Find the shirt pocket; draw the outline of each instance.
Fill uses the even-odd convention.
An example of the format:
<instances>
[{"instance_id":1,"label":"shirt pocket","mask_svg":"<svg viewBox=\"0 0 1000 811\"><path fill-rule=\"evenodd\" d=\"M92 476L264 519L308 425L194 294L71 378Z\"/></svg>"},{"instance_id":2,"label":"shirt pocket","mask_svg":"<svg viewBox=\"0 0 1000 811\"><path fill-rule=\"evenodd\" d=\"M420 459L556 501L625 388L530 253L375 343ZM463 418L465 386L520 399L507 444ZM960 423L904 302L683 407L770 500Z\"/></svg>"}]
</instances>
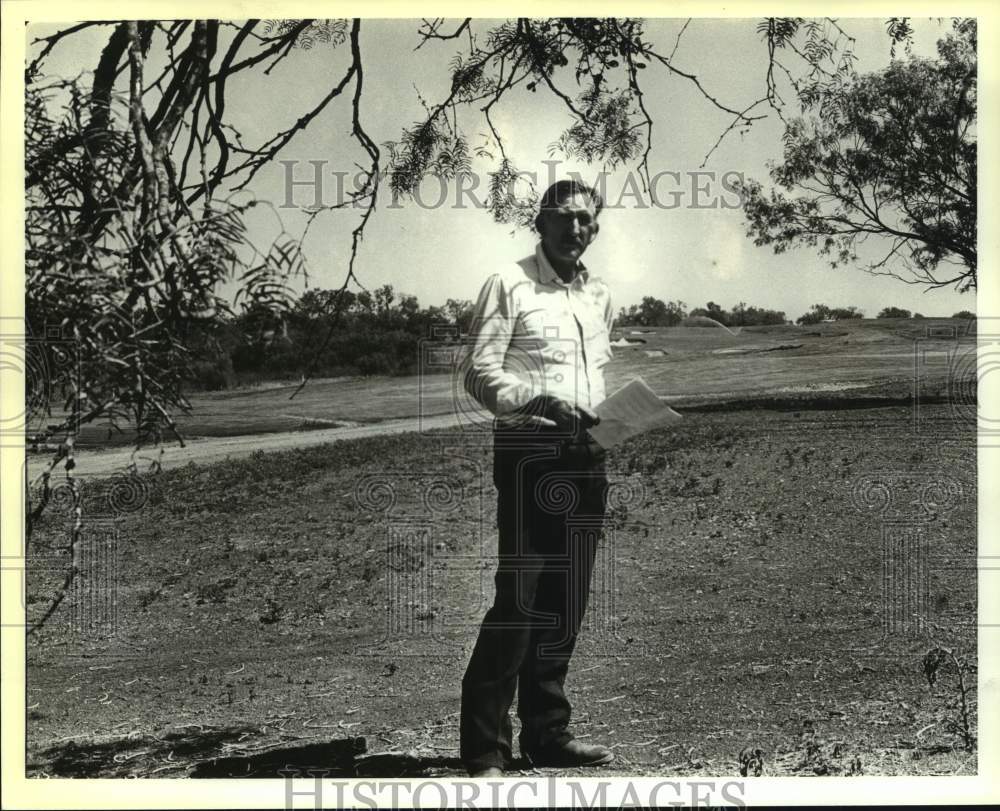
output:
<instances>
[{"instance_id":1,"label":"shirt pocket","mask_svg":"<svg viewBox=\"0 0 1000 811\"><path fill-rule=\"evenodd\" d=\"M549 308L535 308L521 313L518 334L542 352L547 354L560 351L566 352L579 344L580 334L575 318L567 309Z\"/></svg>"},{"instance_id":2,"label":"shirt pocket","mask_svg":"<svg viewBox=\"0 0 1000 811\"><path fill-rule=\"evenodd\" d=\"M553 318L550 312L543 308L533 308L522 312L519 316L517 333L523 338L540 340L553 335L553 327L558 328L558 320Z\"/></svg>"}]
</instances>

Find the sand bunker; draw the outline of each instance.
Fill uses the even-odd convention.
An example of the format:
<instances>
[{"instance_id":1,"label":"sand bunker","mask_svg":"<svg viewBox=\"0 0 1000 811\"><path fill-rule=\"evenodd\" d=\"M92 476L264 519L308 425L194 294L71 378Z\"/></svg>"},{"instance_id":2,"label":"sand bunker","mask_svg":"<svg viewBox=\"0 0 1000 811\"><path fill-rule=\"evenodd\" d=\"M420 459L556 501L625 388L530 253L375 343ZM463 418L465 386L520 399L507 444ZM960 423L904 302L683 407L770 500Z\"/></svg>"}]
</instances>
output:
<instances>
[{"instance_id":1,"label":"sand bunker","mask_svg":"<svg viewBox=\"0 0 1000 811\"><path fill-rule=\"evenodd\" d=\"M803 344L779 344L781 345L724 348L713 350L713 354L743 354L767 352L801 348Z\"/></svg>"},{"instance_id":2,"label":"sand bunker","mask_svg":"<svg viewBox=\"0 0 1000 811\"><path fill-rule=\"evenodd\" d=\"M796 386L788 386L769 389L769 393L795 393L818 392L826 392L841 391L860 388L864 388L872 386L873 382L844 382L840 383L815 383Z\"/></svg>"}]
</instances>

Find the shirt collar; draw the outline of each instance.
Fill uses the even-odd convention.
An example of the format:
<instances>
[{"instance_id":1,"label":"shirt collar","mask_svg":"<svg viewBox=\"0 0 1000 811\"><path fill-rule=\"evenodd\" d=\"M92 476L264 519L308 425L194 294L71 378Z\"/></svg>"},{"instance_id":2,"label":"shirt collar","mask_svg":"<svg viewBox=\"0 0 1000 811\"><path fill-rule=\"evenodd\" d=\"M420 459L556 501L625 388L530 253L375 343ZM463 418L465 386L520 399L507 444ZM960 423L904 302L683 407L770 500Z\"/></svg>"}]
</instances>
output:
<instances>
[{"instance_id":1,"label":"shirt collar","mask_svg":"<svg viewBox=\"0 0 1000 811\"><path fill-rule=\"evenodd\" d=\"M566 287L570 284L563 281L551 264L542 247L540 240L536 245L536 259L539 270L539 275L540 279L543 283L556 284ZM579 270L576 278L580 279L581 283L586 284L589 277L589 271L583 263L578 261Z\"/></svg>"}]
</instances>

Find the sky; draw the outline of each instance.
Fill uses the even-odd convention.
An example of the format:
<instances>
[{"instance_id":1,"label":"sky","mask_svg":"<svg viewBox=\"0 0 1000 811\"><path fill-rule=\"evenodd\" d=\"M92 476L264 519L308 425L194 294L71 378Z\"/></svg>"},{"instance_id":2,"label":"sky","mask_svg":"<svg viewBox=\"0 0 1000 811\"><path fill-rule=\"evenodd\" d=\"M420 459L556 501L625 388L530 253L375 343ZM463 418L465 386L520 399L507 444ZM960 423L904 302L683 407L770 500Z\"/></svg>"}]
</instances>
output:
<instances>
[{"instance_id":1,"label":"sky","mask_svg":"<svg viewBox=\"0 0 1000 811\"><path fill-rule=\"evenodd\" d=\"M609 206L601 215L601 232L584 257L590 270L610 283L616 308L639 302L643 296L684 301L689 309L713 301L728 309L738 302L784 311L792 320L818 301L833 306L857 306L872 318L885 306L898 306L930 316L975 308L974 296L946 289L929 291L888 278L873 277L857 267L830 268L828 262L805 248L778 255L746 238L744 217L720 181L738 175L767 181L767 162L780 159L783 126L772 111L743 135L732 131L703 167L705 155L732 119L712 106L689 81L651 65L641 76L654 128L649 172L660 175L659 198L668 208L637 204L635 175L621 170L604 177ZM531 252L534 234L497 223L472 200L482 200L492 162L475 158L472 167L479 188L461 196L454 182L444 187L432 178L422 186L421 201L392 205L385 195L367 227L355 273L368 290L389 283L397 292L416 295L423 306L443 304L447 299L474 299L486 277ZM364 126L377 144L400 138L401 129L422 118L421 98L431 105L446 96L450 85L449 61L459 49L456 41L432 42L416 51L418 20L365 20L361 32L365 87L361 109ZM350 60L349 48L321 44L295 52L268 76L248 71L228 83L227 110L246 143L260 143L292 123L340 79ZM697 76L704 88L726 106L740 110L763 94L768 53L752 19L693 19L680 39L673 64ZM550 154L550 146L571 121L564 104L542 87L533 94L520 86L494 107L494 122L516 167L537 177L539 186L575 171L595 182L601 169ZM312 161L323 161L325 201L335 200L336 172L352 172L367 159L352 137L349 98L334 103L285 149L279 159L295 162L291 167L274 162L257 176L247 191L280 207L285 201L288 172L298 181L313 178ZM357 210L322 213L304 243L312 287L333 288L342 284ZM74 75L95 65L108 30L84 31L56 47L46 61L48 74ZM880 19L841 19L838 23L856 39L857 71L877 70L890 62L889 40ZM249 221L256 242L263 247L279 232L301 233L306 215L295 207L257 210ZM936 40L950 30L950 20L915 20L914 55L934 56ZM647 37L658 51L669 55L686 20L658 19L646 22ZM486 144L488 131L482 116L472 109L458 119L473 145ZM293 190L293 202L308 206L315 198L310 187ZM557 80L570 95L576 95L570 75ZM50 27L32 26L28 39L50 32ZM703 209L713 190L723 205ZM485 32L491 21L480 20L473 31Z\"/></svg>"}]
</instances>

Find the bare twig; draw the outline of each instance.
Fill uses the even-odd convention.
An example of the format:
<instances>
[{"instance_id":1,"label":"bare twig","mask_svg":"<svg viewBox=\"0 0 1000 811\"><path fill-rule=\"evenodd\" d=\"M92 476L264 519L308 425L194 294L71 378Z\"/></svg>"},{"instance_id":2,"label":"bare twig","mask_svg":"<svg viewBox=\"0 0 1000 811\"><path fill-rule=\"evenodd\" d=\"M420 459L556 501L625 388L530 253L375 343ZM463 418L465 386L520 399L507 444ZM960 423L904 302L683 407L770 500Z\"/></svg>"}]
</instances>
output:
<instances>
[{"instance_id":1,"label":"bare twig","mask_svg":"<svg viewBox=\"0 0 1000 811\"><path fill-rule=\"evenodd\" d=\"M447 40L454 39L460 36L462 32L468 29L472 18L465 18L459 26L450 34L443 34L439 33L441 25L446 21L442 18L435 18L433 21L423 20L421 26L418 30L418 34L422 39L414 49L418 50L430 40Z\"/></svg>"}]
</instances>

